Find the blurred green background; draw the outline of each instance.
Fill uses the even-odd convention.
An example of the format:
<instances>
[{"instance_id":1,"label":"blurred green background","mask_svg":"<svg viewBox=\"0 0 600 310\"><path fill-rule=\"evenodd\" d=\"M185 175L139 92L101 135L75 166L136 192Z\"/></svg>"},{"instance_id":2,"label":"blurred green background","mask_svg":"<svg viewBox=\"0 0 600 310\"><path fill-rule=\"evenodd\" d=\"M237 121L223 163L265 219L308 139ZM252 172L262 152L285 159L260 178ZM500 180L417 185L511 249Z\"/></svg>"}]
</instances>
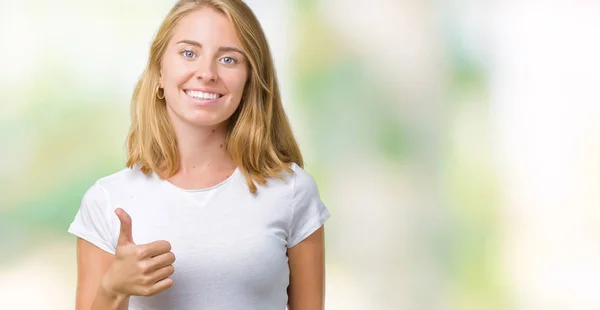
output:
<instances>
[{"instance_id":1,"label":"blurred green background","mask_svg":"<svg viewBox=\"0 0 600 310\"><path fill-rule=\"evenodd\" d=\"M555 3L487 1L347 0L247 0L260 19L270 41L282 87L284 103L306 159L306 168L315 178L333 217L327 222L327 309L487 309L600 309L600 227L600 161L600 77L599 2ZM5 309L73 309L76 280L75 238L66 232L86 189L99 178L123 168L125 159L124 143L129 123L129 100L135 84L144 67L152 37L174 1L148 1L0 0L0 285L0 301Z\"/></svg>"}]
</instances>

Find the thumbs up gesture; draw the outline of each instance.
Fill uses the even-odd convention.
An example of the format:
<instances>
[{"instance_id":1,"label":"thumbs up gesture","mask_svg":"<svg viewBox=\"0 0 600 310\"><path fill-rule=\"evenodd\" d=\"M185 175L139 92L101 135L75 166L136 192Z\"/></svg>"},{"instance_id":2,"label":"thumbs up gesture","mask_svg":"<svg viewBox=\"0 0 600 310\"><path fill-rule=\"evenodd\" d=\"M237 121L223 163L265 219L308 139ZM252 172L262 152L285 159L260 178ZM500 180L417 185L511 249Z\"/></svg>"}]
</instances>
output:
<instances>
[{"instance_id":1,"label":"thumbs up gesture","mask_svg":"<svg viewBox=\"0 0 600 310\"><path fill-rule=\"evenodd\" d=\"M120 221L120 232L116 249L115 258L104 276L102 286L107 290L115 294L127 297L135 295L140 296L150 296L155 295L169 288L174 284L170 277L174 271L173 263L175 260L175 255L171 252L171 246L169 242L161 240L146 244L136 245L133 240L132 235L132 221L130 216L122 209L119 208L114 210Z\"/></svg>"}]
</instances>

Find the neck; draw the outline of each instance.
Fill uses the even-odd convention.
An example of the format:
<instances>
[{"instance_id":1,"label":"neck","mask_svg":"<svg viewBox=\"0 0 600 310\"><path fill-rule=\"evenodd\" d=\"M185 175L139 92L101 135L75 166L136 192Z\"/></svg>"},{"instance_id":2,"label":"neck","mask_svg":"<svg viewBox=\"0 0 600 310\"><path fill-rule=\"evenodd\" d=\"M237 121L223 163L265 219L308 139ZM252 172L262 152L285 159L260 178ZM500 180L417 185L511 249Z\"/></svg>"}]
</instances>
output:
<instances>
[{"instance_id":1,"label":"neck","mask_svg":"<svg viewBox=\"0 0 600 310\"><path fill-rule=\"evenodd\" d=\"M180 160L179 167L176 174L190 175L203 172L214 169L232 168L236 165L231 161L226 152L226 144L227 124L223 123L214 126L198 127L187 124L182 124L182 122L173 122L177 141Z\"/></svg>"}]
</instances>

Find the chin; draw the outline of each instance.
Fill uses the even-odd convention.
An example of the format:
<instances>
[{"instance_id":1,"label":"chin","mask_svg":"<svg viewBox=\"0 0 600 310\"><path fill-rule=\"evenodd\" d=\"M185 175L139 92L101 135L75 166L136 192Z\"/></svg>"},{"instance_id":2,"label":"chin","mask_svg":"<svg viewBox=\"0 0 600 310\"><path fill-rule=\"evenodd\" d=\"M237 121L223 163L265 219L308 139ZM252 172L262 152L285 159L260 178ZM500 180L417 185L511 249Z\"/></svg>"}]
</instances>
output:
<instances>
[{"instance_id":1,"label":"chin","mask_svg":"<svg viewBox=\"0 0 600 310\"><path fill-rule=\"evenodd\" d=\"M226 122L228 118L226 117L221 117L214 115L204 115L198 116L200 115L196 115L194 116L190 116L185 118L187 122L194 126L199 127L213 127L222 123Z\"/></svg>"},{"instance_id":2,"label":"chin","mask_svg":"<svg viewBox=\"0 0 600 310\"><path fill-rule=\"evenodd\" d=\"M195 127L213 127L225 122L234 114L235 110L227 111L231 109L223 109L223 107L209 110L207 109L202 109L192 108L194 109L182 108L180 105L181 109L169 109L169 117L172 122L186 123Z\"/></svg>"}]
</instances>

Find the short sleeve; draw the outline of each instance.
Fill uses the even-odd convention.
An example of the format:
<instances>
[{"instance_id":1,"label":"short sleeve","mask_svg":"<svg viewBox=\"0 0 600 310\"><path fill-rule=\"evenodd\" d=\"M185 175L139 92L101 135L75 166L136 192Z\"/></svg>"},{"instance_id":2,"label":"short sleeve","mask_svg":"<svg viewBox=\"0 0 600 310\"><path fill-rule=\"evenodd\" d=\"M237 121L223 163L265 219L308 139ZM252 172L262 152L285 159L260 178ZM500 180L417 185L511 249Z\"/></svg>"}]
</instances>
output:
<instances>
[{"instance_id":1,"label":"short sleeve","mask_svg":"<svg viewBox=\"0 0 600 310\"><path fill-rule=\"evenodd\" d=\"M324 224L326 220L330 217L330 213L320 198L316 183L310 174L298 166L295 166L294 181L294 194L292 200L292 217L290 225L288 242L287 247L290 248L296 245L309 236Z\"/></svg>"},{"instance_id":2,"label":"short sleeve","mask_svg":"<svg viewBox=\"0 0 600 310\"><path fill-rule=\"evenodd\" d=\"M68 229L68 232L93 244L105 251L114 254L116 250L111 234L112 228L108 217L112 212L110 202L104 189L97 183L87 190L82 199L80 207L75 216L73 221Z\"/></svg>"}]
</instances>

